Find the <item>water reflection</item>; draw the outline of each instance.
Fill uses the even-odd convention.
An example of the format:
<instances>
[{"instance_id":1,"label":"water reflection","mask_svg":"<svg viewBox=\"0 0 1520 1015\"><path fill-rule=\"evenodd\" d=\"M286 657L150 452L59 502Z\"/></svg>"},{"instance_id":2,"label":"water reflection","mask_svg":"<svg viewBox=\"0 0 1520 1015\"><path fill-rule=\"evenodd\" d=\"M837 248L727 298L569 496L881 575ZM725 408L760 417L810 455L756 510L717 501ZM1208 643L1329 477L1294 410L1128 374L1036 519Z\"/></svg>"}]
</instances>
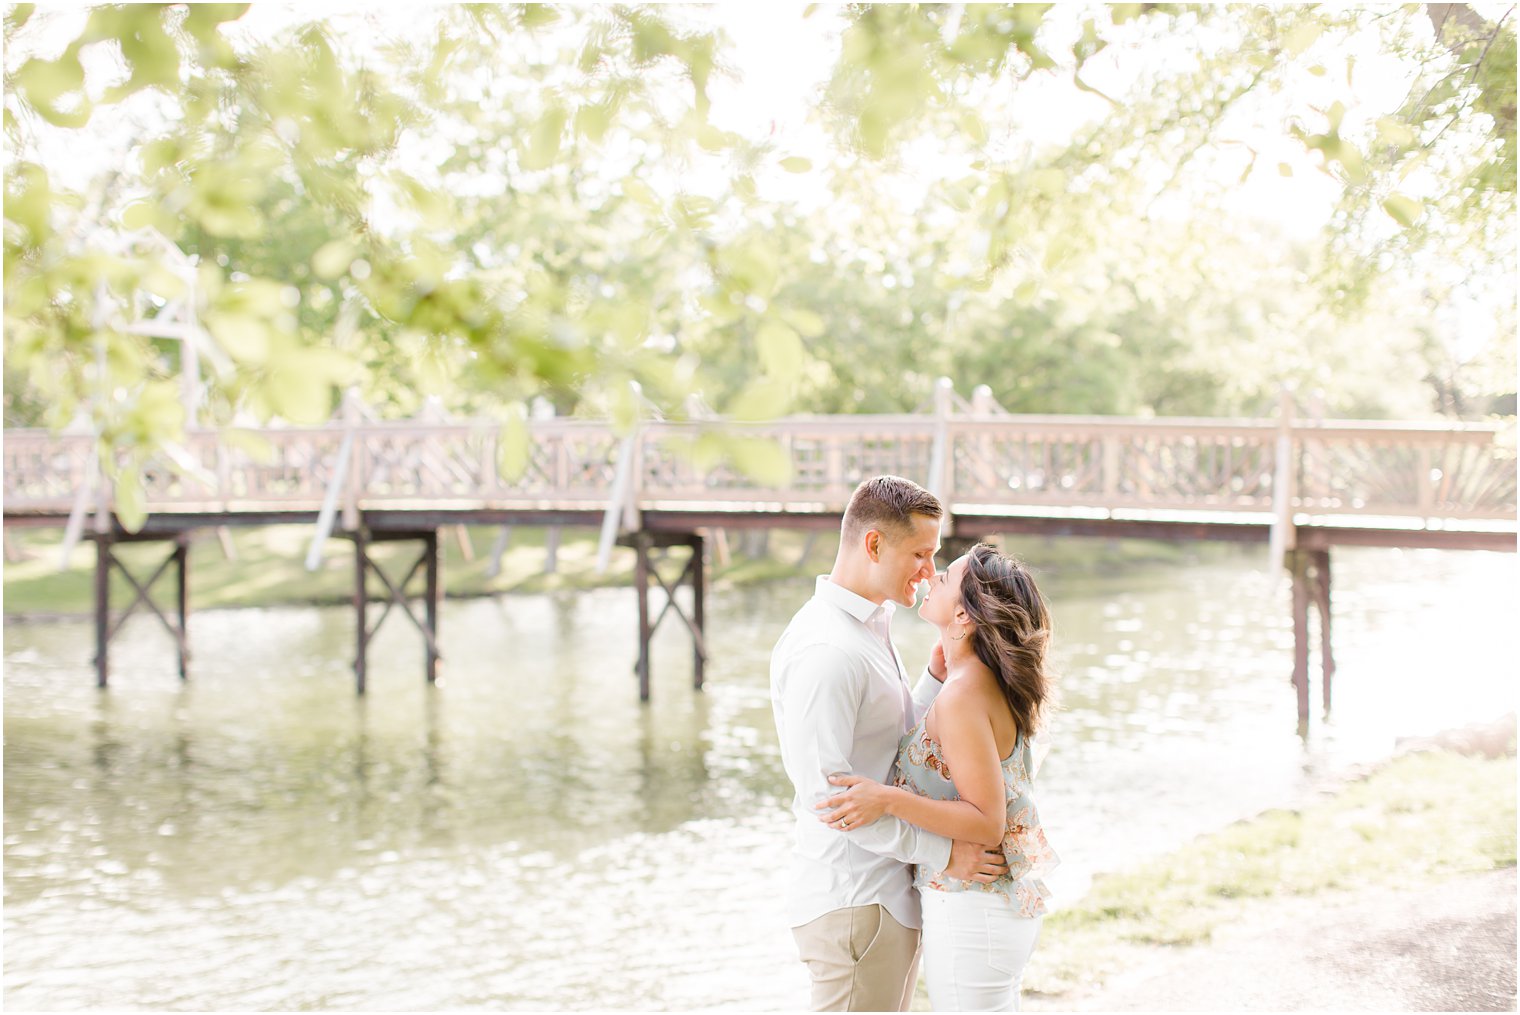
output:
<instances>
[{"instance_id":1,"label":"water reflection","mask_svg":"<svg viewBox=\"0 0 1520 1015\"><path fill-rule=\"evenodd\" d=\"M376 638L367 697L352 694L352 618L341 608L204 612L191 618L196 664L190 684L178 682L171 643L139 617L123 629L110 692L92 687L87 624L12 625L5 642L5 1002L16 1007L303 1008L794 1008L807 996L780 907L789 790L774 739L767 690L769 647L810 583L718 590L710 601L708 691L691 691L690 640L669 625L655 640L653 702L640 707L636 694L633 596L626 590L445 603L440 686L426 686L417 632L394 622ZM1065 859L1053 888L1069 900L1091 875L1306 792L1321 773L1388 752L1394 739L1512 710L1514 561L1489 555L1347 551L1336 559L1337 715L1303 742L1295 736L1286 588L1255 554L1041 579L1055 607L1063 709L1042 779L1042 810ZM904 615L896 632L906 660L925 657L933 629Z\"/></svg>"}]
</instances>

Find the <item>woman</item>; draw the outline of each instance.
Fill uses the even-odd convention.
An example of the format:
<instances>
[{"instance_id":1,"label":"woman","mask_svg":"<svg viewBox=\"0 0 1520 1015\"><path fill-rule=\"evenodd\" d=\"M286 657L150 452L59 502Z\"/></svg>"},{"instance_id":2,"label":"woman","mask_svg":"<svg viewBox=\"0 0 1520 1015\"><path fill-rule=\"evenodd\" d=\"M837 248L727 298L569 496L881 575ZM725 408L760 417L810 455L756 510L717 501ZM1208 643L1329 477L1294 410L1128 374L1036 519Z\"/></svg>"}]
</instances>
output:
<instances>
[{"instance_id":1,"label":"woman","mask_svg":"<svg viewBox=\"0 0 1520 1015\"><path fill-rule=\"evenodd\" d=\"M937 670L940 654L947 669L943 688L921 722L901 742L895 787L856 776L834 776L830 781L849 789L824 803L835 810L820 817L836 827L853 829L888 814L947 837L1002 847L1010 873L990 884L959 881L920 867L913 874L923 905L923 963L931 1002L936 1010L1018 1010L1022 972L1035 946L1047 893L1039 878L1058 862L1042 831L1031 794L1036 760L1031 742L1049 695L1045 658L1050 635L1049 614L1033 579L1019 562L980 543L933 579L919 614L939 628L941 636L930 665Z\"/></svg>"}]
</instances>

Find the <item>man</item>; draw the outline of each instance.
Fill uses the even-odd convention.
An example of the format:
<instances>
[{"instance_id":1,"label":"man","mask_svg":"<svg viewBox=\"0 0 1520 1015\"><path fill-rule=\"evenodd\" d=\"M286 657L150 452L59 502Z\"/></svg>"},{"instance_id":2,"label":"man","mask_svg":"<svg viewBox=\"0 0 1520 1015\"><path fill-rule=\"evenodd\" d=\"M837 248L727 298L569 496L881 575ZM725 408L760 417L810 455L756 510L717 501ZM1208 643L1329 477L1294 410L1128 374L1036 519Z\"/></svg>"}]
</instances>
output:
<instances>
[{"instance_id":1,"label":"man","mask_svg":"<svg viewBox=\"0 0 1520 1015\"><path fill-rule=\"evenodd\" d=\"M933 576L942 508L935 496L900 476L878 476L859 484L842 519L840 547L830 575L818 577L814 597L798 611L776 645L771 661L771 694L785 768L794 785L795 843L791 860L788 907L799 955L810 972L815 1010L906 1011L912 999L918 968L921 919L908 863L923 863L965 880L991 881L1006 870L1000 855L969 843L953 842L888 816L858 829L835 829L819 821L814 806L838 790L826 781L831 774L851 773L890 783L901 736L910 730L931 704L946 673L938 653L913 692L891 639L890 624L896 605L912 608L918 582Z\"/></svg>"}]
</instances>

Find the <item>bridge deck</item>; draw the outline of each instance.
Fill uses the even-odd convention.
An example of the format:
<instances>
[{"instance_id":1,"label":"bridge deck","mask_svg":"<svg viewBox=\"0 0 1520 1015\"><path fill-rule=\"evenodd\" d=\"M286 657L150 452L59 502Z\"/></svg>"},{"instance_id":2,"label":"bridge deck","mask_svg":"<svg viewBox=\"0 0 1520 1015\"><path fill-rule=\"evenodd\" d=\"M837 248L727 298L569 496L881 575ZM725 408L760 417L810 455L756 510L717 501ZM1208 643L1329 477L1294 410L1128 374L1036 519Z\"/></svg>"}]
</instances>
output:
<instances>
[{"instance_id":1,"label":"bridge deck","mask_svg":"<svg viewBox=\"0 0 1520 1015\"><path fill-rule=\"evenodd\" d=\"M449 523L599 525L610 507L622 512L622 529L689 530L702 527L832 527L860 478L886 472L920 480L947 503L959 532L1029 532L1263 540L1273 523L1321 532L1315 539L1386 545L1493 546L1515 538L1516 476L1512 433L1492 425L944 414L896 416L796 417L768 423L651 423L626 436L593 421L551 420L529 423L526 462L510 477L500 465L506 445L496 423L368 422L320 426L192 432L175 452L150 458L141 470L142 500L155 530L313 520L329 497L344 511L345 527L420 528ZM112 504L111 483L100 482L95 438L10 429L4 441L4 512L6 524L53 524L94 510L103 521ZM725 444L742 450L770 441L784 477L758 481L718 457Z\"/></svg>"}]
</instances>

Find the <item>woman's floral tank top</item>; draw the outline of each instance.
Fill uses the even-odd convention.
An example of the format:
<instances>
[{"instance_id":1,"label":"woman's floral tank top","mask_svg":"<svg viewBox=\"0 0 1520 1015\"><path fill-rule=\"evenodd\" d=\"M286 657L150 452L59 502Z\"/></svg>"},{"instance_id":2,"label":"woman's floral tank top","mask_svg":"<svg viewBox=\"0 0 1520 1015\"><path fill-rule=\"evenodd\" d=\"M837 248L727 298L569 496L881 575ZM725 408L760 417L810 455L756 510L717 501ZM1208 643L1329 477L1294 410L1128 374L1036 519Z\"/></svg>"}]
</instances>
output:
<instances>
[{"instance_id":1,"label":"woman's floral tank top","mask_svg":"<svg viewBox=\"0 0 1520 1015\"><path fill-rule=\"evenodd\" d=\"M1008 874L989 884L959 880L920 865L914 868L914 884L918 889L954 892L971 890L999 892L1011 896L1023 918L1044 915L1049 892L1041 879L1058 865L1059 859L1045 837L1032 794L1032 784L1037 765L1034 747L1021 731L1009 756L1001 762L1006 794L1007 821L1001 847L1010 869ZM896 786L933 800L959 800L940 746L927 732L927 715L900 741Z\"/></svg>"}]
</instances>

